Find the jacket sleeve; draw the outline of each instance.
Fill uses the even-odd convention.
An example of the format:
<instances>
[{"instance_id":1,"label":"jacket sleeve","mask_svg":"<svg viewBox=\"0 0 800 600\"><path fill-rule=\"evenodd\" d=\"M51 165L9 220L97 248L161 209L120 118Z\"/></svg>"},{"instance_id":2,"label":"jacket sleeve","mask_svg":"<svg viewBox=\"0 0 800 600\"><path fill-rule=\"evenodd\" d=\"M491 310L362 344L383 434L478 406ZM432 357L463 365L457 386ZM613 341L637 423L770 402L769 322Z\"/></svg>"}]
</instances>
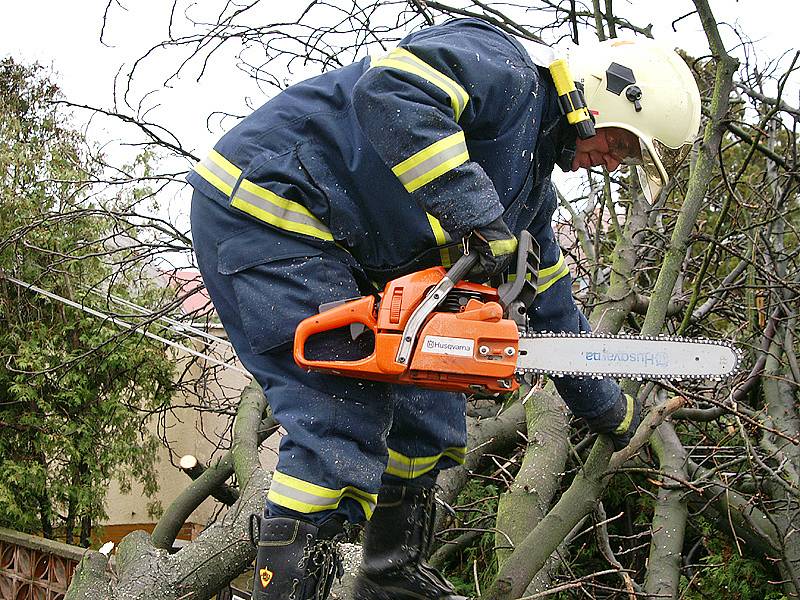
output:
<instances>
[{"instance_id":1,"label":"jacket sleeve","mask_svg":"<svg viewBox=\"0 0 800 600\"><path fill-rule=\"evenodd\" d=\"M540 246L540 269L537 284L537 296L529 309L530 327L533 331L569 332L575 333L592 331L589 322L577 306L572 295L572 278L552 226L552 216L556 205L555 192L548 183L545 192L547 196L543 202L543 208L528 229ZM573 413L590 421L612 408L620 396L620 389L614 380L573 377L558 377L553 380L558 392Z\"/></svg>"},{"instance_id":2,"label":"jacket sleeve","mask_svg":"<svg viewBox=\"0 0 800 600\"><path fill-rule=\"evenodd\" d=\"M354 109L365 136L400 182L422 208L438 219L450 236L459 237L500 217L503 209L496 190L482 167L470 159L466 141L471 138L490 139L503 135L505 126L520 118L520 111L529 111L539 82L537 71L526 63L521 50L502 33L488 26L469 21L455 21L444 25L430 28L408 37L393 51L372 61L369 69L356 84L353 94ZM506 157L515 161L521 157Z\"/></svg>"}]
</instances>

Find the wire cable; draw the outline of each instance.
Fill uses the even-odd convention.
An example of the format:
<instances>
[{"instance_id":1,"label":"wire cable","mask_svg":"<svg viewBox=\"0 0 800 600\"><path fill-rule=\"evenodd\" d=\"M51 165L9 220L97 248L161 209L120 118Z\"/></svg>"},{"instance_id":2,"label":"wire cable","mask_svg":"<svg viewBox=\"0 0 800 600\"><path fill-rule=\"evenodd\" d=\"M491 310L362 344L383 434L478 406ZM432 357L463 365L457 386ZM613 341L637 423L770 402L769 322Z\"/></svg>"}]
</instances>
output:
<instances>
[{"instance_id":1,"label":"wire cable","mask_svg":"<svg viewBox=\"0 0 800 600\"><path fill-rule=\"evenodd\" d=\"M96 317L112 323L122 328L135 331L140 329L141 325L133 325L113 316L106 314L34 285L15 278L7 274L0 274L0 279L4 279L24 288L82 311ZM241 368L167 339L142 329L140 333L146 337L150 338L209 362L251 377L250 373Z\"/></svg>"}]
</instances>

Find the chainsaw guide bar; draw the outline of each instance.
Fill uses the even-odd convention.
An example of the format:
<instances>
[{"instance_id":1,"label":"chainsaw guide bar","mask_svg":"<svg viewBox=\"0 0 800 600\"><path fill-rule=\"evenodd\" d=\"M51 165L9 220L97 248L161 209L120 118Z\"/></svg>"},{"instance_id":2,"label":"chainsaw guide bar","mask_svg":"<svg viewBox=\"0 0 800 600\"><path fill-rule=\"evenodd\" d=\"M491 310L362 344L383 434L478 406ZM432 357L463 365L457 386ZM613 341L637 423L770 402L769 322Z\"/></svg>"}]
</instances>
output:
<instances>
[{"instance_id":1,"label":"chainsaw guide bar","mask_svg":"<svg viewBox=\"0 0 800 600\"><path fill-rule=\"evenodd\" d=\"M543 374L558 377L571 376L601 378L610 377L631 379L682 380L721 379L735 374L741 364L741 354L731 343L724 341L666 336L644 336L623 334L573 333L520 333L518 361L516 372L520 374Z\"/></svg>"}]
</instances>

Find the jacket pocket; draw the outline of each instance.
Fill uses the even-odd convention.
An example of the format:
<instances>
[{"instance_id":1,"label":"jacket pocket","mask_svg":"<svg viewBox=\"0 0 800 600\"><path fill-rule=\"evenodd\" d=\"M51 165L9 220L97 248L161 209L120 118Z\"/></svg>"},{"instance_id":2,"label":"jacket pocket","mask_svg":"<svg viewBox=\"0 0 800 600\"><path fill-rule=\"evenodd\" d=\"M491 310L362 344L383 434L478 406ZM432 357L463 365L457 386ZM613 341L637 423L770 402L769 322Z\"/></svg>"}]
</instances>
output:
<instances>
[{"instance_id":1,"label":"jacket pocket","mask_svg":"<svg viewBox=\"0 0 800 600\"><path fill-rule=\"evenodd\" d=\"M333 237L327 223L329 210L326 199L309 178L300 163L297 154L297 148L292 148L279 154L265 152L255 157L243 172L232 192L229 200L232 207L276 228L287 232L325 241L333 241Z\"/></svg>"},{"instance_id":2,"label":"jacket pocket","mask_svg":"<svg viewBox=\"0 0 800 600\"><path fill-rule=\"evenodd\" d=\"M339 289L332 265L335 261L323 257L323 250L300 239L274 233L258 225L218 243L218 273L230 278L234 293L242 328L253 352L259 354L292 343L297 323L318 311L319 304L355 295L345 284Z\"/></svg>"}]
</instances>

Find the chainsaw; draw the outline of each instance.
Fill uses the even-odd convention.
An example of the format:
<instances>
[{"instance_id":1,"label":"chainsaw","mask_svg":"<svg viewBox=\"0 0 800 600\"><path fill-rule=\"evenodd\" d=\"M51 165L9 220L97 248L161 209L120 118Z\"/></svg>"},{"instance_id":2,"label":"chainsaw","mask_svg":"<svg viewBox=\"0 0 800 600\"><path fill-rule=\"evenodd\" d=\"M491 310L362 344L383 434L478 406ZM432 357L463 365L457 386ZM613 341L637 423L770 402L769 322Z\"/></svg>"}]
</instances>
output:
<instances>
[{"instance_id":1,"label":"chainsaw","mask_svg":"<svg viewBox=\"0 0 800 600\"><path fill-rule=\"evenodd\" d=\"M436 266L389 281L382 293L345 301L303 320L295 330L294 359L301 368L352 377L449 391L504 393L518 389L520 382L538 375L638 379L723 379L737 372L741 355L730 342L676 337L535 332L528 328L528 309L535 298L539 263L538 244L527 231L519 239L514 275L496 288L463 280L477 262L477 253L468 251L448 270ZM371 355L355 360L307 360L304 347L311 336L350 326L351 331L369 329L375 337Z\"/></svg>"}]
</instances>

